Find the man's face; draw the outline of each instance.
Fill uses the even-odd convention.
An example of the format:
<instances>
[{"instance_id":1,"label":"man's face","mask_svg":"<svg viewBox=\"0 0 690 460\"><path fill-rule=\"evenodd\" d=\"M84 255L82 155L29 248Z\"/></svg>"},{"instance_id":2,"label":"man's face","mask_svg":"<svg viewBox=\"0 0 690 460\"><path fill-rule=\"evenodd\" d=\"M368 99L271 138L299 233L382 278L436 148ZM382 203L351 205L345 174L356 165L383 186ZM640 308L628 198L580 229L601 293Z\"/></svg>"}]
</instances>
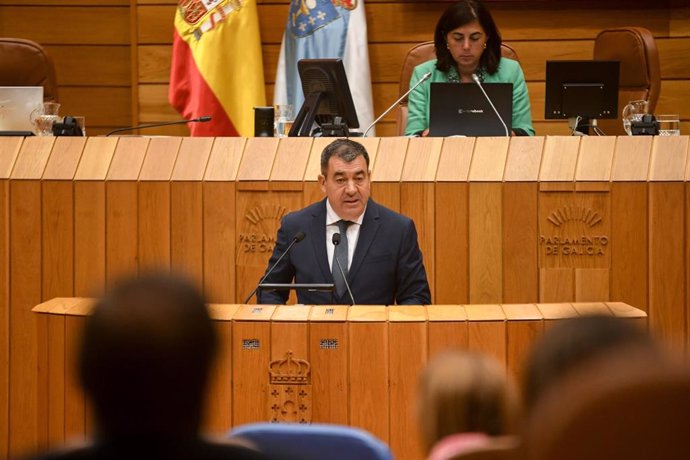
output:
<instances>
[{"instance_id":1,"label":"man's face","mask_svg":"<svg viewBox=\"0 0 690 460\"><path fill-rule=\"evenodd\" d=\"M333 155L329 160L326 177L319 175L319 182L321 189L326 195L333 209L342 219L354 221L363 213L370 194L370 174L363 156L359 156L349 163Z\"/></svg>"}]
</instances>

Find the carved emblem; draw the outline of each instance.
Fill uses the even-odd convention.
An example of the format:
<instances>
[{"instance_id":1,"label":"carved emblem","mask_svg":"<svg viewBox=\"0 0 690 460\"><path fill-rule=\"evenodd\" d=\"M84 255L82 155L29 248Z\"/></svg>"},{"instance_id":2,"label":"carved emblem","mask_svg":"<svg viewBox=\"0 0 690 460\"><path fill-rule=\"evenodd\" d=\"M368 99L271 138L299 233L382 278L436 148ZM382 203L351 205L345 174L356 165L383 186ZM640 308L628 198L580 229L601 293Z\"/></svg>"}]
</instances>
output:
<instances>
[{"instance_id":1,"label":"carved emblem","mask_svg":"<svg viewBox=\"0 0 690 460\"><path fill-rule=\"evenodd\" d=\"M271 253L275 244L275 236L282 217L286 214L287 210L284 206L274 205L257 206L247 211L245 218L250 224L239 235L239 246L241 250L246 253Z\"/></svg>"},{"instance_id":2,"label":"carved emblem","mask_svg":"<svg viewBox=\"0 0 690 460\"><path fill-rule=\"evenodd\" d=\"M539 244L542 249L542 255L548 257L556 256L571 259L575 257L602 257L606 255L606 250L609 243L609 238L605 231L604 216L592 207L573 205L567 205L554 208L544 219L553 227L539 235ZM593 228L597 228L597 233L593 234ZM571 263L570 266L577 266L577 263Z\"/></svg>"},{"instance_id":3,"label":"carved emblem","mask_svg":"<svg viewBox=\"0 0 690 460\"><path fill-rule=\"evenodd\" d=\"M269 365L269 375L270 383L268 399L268 406L269 420L273 423L295 422L300 423L311 423L311 394L312 390L310 382L310 364L307 360L293 358L293 351L288 351L283 359L272 361Z\"/></svg>"},{"instance_id":4,"label":"carved emblem","mask_svg":"<svg viewBox=\"0 0 690 460\"><path fill-rule=\"evenodd\" d=\"M602 217L594 210L590 208L567 206L562 207L562 208L554 210L547 218L549 222L558 227L559 227L569 221L579 221L584 223L591 228L602 221Z\"/></svg>"}]
</instances>

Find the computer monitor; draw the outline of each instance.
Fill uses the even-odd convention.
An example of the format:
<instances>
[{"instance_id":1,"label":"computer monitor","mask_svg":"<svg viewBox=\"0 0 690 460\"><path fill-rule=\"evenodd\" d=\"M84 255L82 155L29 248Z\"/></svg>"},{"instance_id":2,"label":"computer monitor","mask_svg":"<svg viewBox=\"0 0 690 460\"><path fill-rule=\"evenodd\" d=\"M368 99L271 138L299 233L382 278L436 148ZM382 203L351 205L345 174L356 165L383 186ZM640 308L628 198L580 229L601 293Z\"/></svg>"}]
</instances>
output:
<instances>
[{"instance_id":1,"label":"computer monitor","mask_svg":"<svg viewBox=\"0 0 690 460\"><path fill-rule=\"evenodd\" d=\"M585 119L616 119L618 110L619 61L603 61L584 60L580 61L546 61L545 119L569 119L574 120L579 117Z\"/></svg>"},{"instance_id":2,"label":"computer monitor","mask_svg":"<svg viewBox=\"0 0 690 460\"><path fill-rule=\"evenodd\" d=\"M310 136L315 121L321 129L322 135L326 137L355 135L348 131L353 128L358 128L359 124L357 116L342 60L338 59L303 59L298 62L298 69L305 98L304 102L297 115L288 136Z\"/></svg>"}]
</instances>

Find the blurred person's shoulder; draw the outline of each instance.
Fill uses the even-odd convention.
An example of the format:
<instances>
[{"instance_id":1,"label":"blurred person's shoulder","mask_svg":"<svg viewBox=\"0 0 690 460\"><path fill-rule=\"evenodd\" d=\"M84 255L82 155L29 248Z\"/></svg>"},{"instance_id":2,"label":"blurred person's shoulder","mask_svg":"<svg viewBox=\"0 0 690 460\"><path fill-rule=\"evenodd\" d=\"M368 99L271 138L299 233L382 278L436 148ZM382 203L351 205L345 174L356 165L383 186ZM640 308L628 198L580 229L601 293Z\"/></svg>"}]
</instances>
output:
<instances>
[{"instance_id":1,"label":"blurred person's shoulder","mask_svg":"<svg viewBox=\"0 0 690 460\"><path fill-rule=\"evenodd\" d=\"M148 446L142 445L140 449L132 448L131 444L126 449L122 449L117 446L94 446L69 450L58 450L42 455L33 457L27 460L120 460L124 458L128 460L270 460L271 458L256 450L242 446L223 443L199 442L192 446L177 447L170 449L152 449Z\"/></svg>"}]
</instances>

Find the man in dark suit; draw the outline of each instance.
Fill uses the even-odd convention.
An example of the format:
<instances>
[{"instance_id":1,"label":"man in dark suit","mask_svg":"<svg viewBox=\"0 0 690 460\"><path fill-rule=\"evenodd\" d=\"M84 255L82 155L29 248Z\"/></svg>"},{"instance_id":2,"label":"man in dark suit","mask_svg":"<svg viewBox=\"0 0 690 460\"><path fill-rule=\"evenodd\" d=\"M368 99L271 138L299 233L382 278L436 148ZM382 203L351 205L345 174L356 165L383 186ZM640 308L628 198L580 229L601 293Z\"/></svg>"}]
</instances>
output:
<instances>
[{"instance_id":1,"label":"man in dark suit","mask_svg":"<svg viewBox=\"0 0 690 460\"><path fill-rule=\"evenodd\" d=\"M370 199L370 176L368 152L360 143L340 138L328 145L322 153L319 183L327 198L284 217L277 235L275 248L268 265L268 271L296 237L303 236L264 281L270 283L335 283L337 293L298 291L298 302L305 304L431 304L430 292L414 225L412 220L380 205ZM284 304L289 293L277 291L263 291L258 302L266 304Z\"/></svg>"}]
</instances>

